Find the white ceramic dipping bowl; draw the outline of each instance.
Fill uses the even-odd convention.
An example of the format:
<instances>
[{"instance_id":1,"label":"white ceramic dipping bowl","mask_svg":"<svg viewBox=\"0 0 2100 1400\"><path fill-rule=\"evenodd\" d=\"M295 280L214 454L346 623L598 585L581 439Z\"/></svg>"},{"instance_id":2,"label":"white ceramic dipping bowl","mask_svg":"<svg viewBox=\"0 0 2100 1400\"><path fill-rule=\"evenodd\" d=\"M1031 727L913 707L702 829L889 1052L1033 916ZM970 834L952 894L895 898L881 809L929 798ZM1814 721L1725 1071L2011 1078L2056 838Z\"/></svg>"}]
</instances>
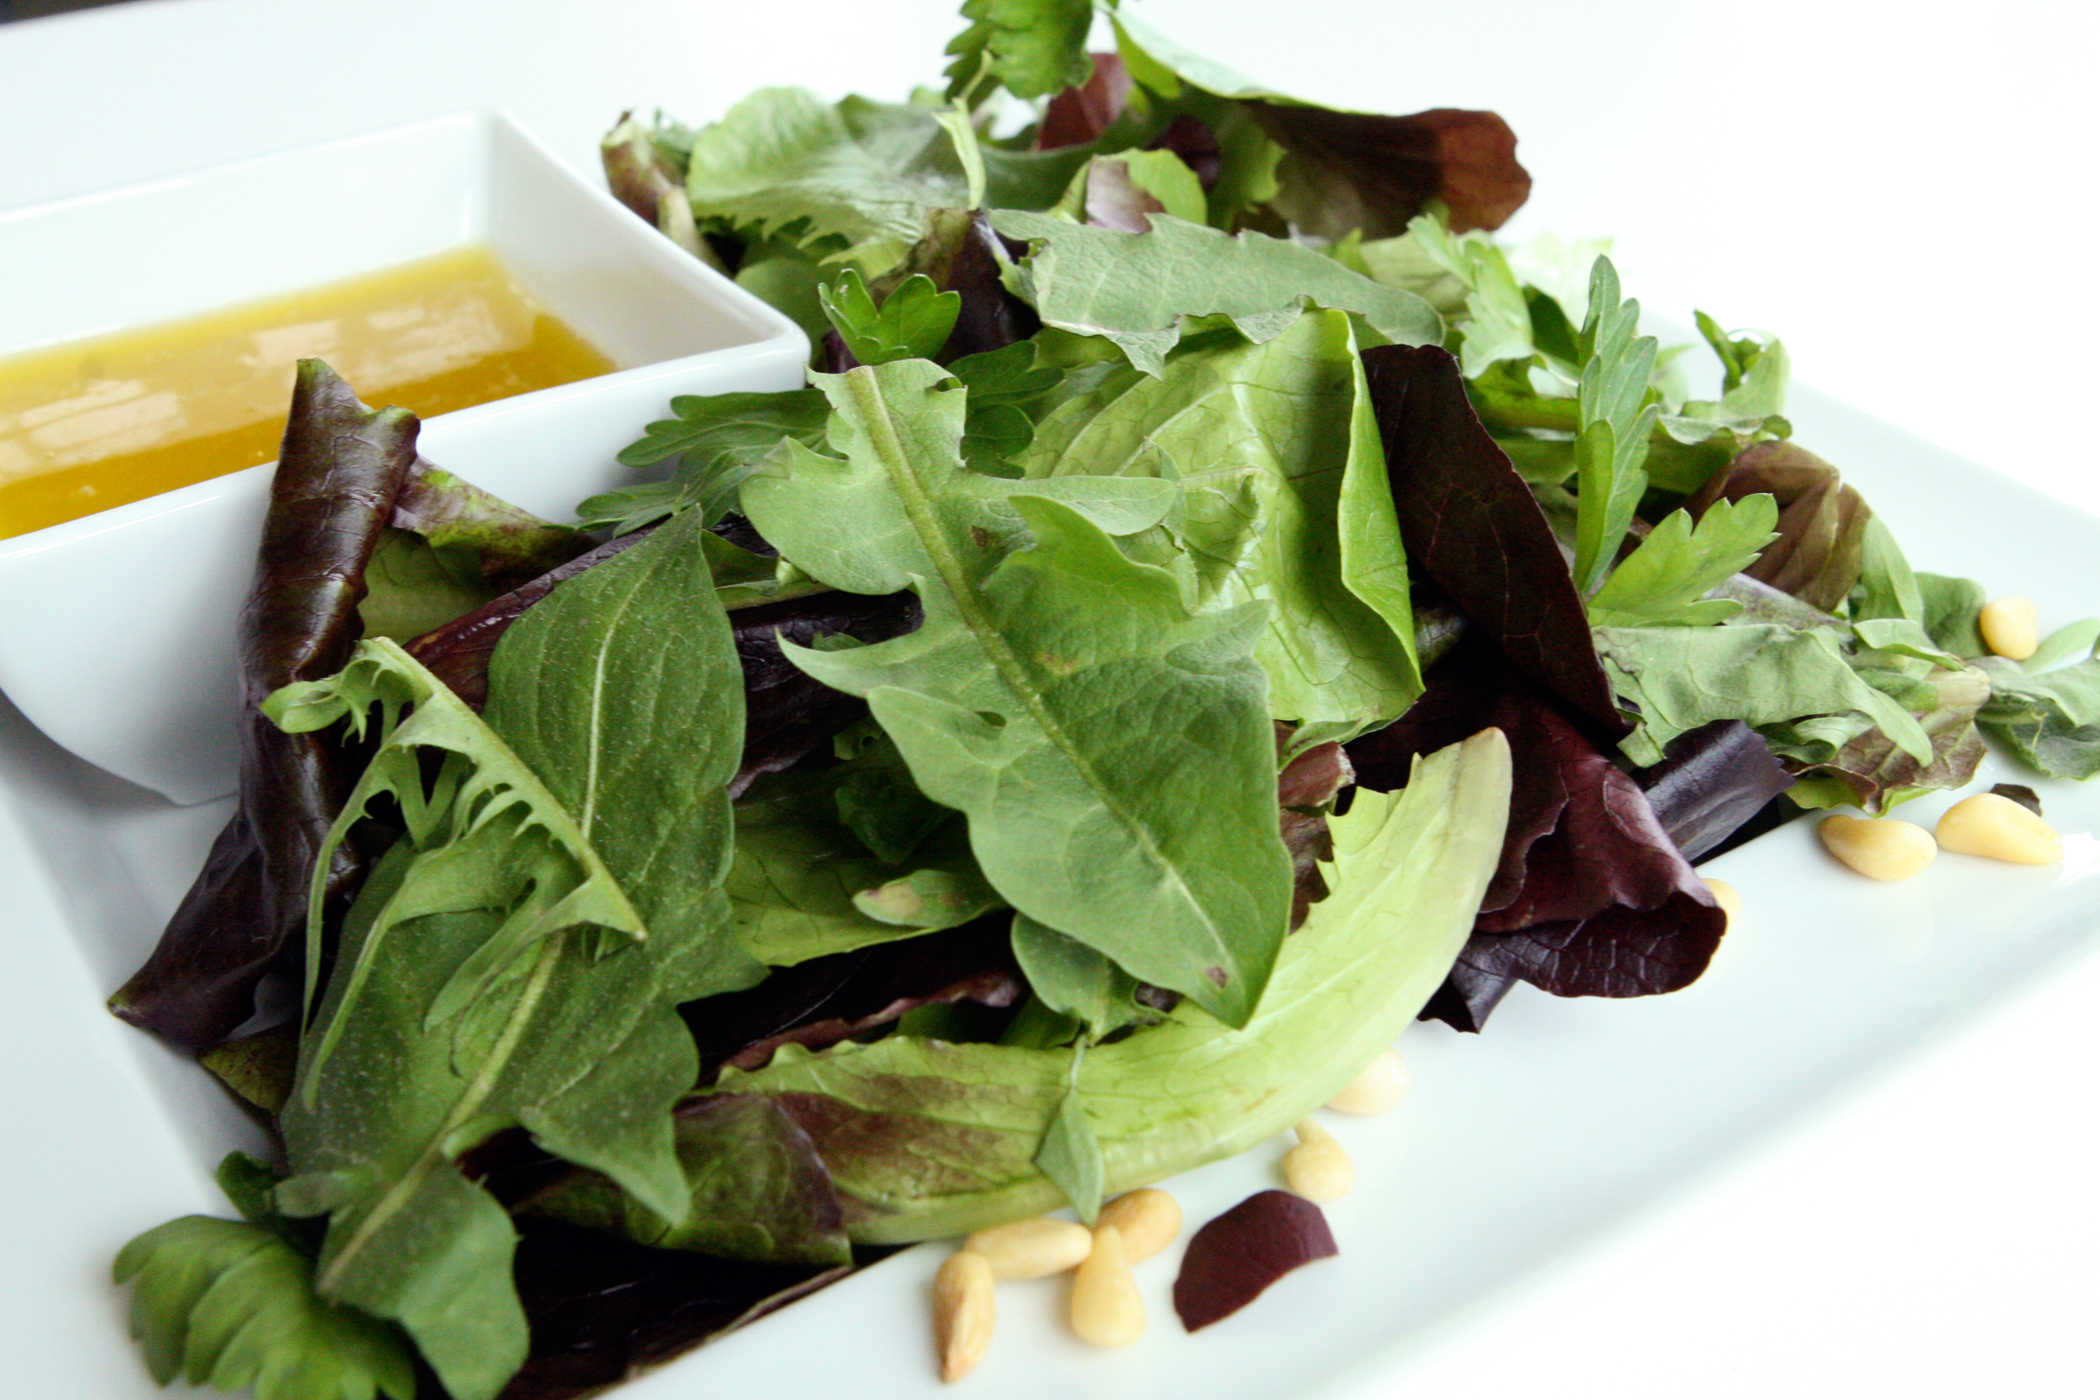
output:
<instances>
[{"instance_id":1,"label":"white ceramic dipping bowl","mask_svg":"<svg viewBox=\"0 0 2100 1400\"><path fill-rule=\"evenodd\" d=\"M0 355L173 319L385 268L475 242L488 246L542 303L614 362L614 373L426 419L418 446L426 458L527 509L564 521L583 497L637 479L614 455L667 411L671 395L799 388L809 347L795 324L680 250L498 115L476 112L0 215L0 266L12 269L0 308ZM184 804L232 792L236 779L236 616L249 580L272 467L258 466L0 542L0 690L52 739L90 762Z\"/></svg>"}]
</instances>

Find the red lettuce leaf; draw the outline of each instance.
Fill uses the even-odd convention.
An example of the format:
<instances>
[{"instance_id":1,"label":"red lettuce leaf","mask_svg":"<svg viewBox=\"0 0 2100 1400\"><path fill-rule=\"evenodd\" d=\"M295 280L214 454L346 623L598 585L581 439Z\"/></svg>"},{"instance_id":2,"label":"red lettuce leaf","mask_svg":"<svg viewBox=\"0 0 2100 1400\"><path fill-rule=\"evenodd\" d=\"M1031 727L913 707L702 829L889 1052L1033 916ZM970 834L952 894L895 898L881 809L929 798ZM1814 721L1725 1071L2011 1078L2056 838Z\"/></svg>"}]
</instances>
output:
<instances>
[{"instance_id":1,"label":"red lettuce leaf","mask_svg":"<svg viewBox=\"0 0 2100 1400\"><path fill-rule=\"evenodd\" d=\"M1133 82L1118 52L1092 53L1092 72L1085 83L1063 90L1052 98L1036 131L1034 146L1039 151L1091 143L1101 137L1123 115Z\"/></svg>"},{"instance_id":2,"label":"red lettuce leaf","mask_svg":"<svg viewBox=\"0 0 2100 1400\"><path fill-rule=\"evenodd\" d=\"M1737 833L1795 781L1771 751L1765 739L1741 720L1719 720L1679 736L1666 747L1663 762L1633 772L1662 826L1687 860L1696 862Z\"/></svg>"},{"instance_id":3,"label":"red lettuce leaf","mask_svg":"<svg viewBox=\"0 0 2100 1400\"><path fill-rule=\"evenodd\" d=\"M1476 1031L1513 980L1528 981L1555 995L1629 997L1674 991L1697 979L1716 949L1725 921L1706 887L1671 840L1644 794L1541 691L1475 634L1430 672L1425 696L1394 725L1348 746L1361 785L1380 791L1405 786L1412 757L1446 746L1488 724L1501 729L1510 743L1514 783L1502 858L1455 972L1422 1013Z\"/></svg>"},{"instance_id":4,"label":"red lettuce leaf","mask_svg":"<svg viewBox=\"0 0 2100 1400\"><path fill-rule=\"evenodd\" d=\"M596 1230L530 1217L516 1220L520 1235L513 1274L530 1328L532 1352L501 1393L498 1400L568 1400L592 1394L806 1296L852 1272L851 1268L753 1264L683 1251L648 1248Z\"/></svg>"},{"instance_id":5,"label":"red lettuce leaf","mask_svg":"<svg viewBox=\"0 0 2100 1400\"><path fill-rule=\"evenodd\" d=\"M365 596L364 572L416 461L417 418L403 410L371 411L325 363L301 361L252 581L238 627L242 689L240 802L147 961L110 1000L115 1015L177 1043L199 1050L222 1041L253 1014L255 989L274 965L303 946L308 886L315 856L349 786L334 739L320 734L287 735L262 716L256 706L281 685L331 676L345 665L361 632L356 609ZM327 884L332 906L360 874L361 860L349 842L341 844L331 864Z\"/></svg>"},{"instance_id":6,"label":"red lettuce leaf","mask_svg":"<svg viewBox=\"0 0 2100 1400\"><path fill-rule=\"evenodd\" d=\"M1773 441L1749 446L1686 501L1685 507L1696 519L1719 500L1737 501L1758 493L1772 493L1779 507L1778 536L1745 572L1749 577L1771 585L1826 613L1840 609L1859 580L1863 569L1866 527L1872 513L1856 490L1843 484L1837 469L1789 441Z\"/></svg>"},{"instance_id":7,"label":"red lettuce leaf","mask_svg":"<svg viewBox=\"0 0 2100 1400\"><path fill-rule=\"evenodd\" d=\"M1281 1277L1303 1265L1339 1254L1322 1210L1313 1203L1283 1190L1269 1190L1257 1193L1201 1227L1190 1240L1173 1289L1174 1306L1187 1331L1194 1332L1220 1321L1245 1307Z\"/></svg>"},{"instance_id":8,"label":"red lettuce leaf","mask_svg":"<svg viewBox=\"0 0 2100 1400\"><path fill-rule=\"evenodd\" d=\"M1027 989L1008 940L1011 915L1003 911L958 927L814 959L774 971L758 986L689 1003L680 1008L700 1050L705 1083L725 1064L746 1069L762 1067L782 1044L795 1043L815 1051L891 1023L917 1007L969 999L994 1008L1013 1005Z\"/></svg>"},{"instance_id":9,"label":"red lettuce leaf","mask_svg":"<svg viewBox=\"0 0 2100 1400\"><path fill-rule=\"evenodd\" d=\"M1343 112L1318 107L1249 101L1243 107L1285 153L1276 171L1281 189L1269 203L1300 232L1336 240L1358 229L1366 239L1398 236L1432 199L1443 202L1453 230L1499 229L1527 200L1532 180L1515 158L1516 134L1493 112L1438 108L1399 117Z\"/></svg>"},{"instance_id":10,"label":"red lettuce leaf","mask_svg":"<svg viewBox=\"0 0 2100 1400\"><path fill-rule=\"evenodd\" d=\"M1370 348L1362 357L1387 460L1388 473L1410 569L1434 582L1478 629L1490 634L1510 660L1606 737L1616 739L1629 731L1592 643L1587 613L1558 542L1534 495L1473 412L1456 358L1436 346Z\"/></svg>"}]
</instances>

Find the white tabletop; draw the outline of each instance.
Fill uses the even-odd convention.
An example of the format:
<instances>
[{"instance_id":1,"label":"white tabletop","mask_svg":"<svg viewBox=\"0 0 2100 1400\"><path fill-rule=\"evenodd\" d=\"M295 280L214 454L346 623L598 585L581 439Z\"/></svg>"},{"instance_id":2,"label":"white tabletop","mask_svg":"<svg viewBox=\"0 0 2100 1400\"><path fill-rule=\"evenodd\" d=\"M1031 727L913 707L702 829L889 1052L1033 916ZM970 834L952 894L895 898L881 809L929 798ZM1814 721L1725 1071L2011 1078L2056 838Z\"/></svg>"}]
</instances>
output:
<instances>
[{"instance_id":1,"label":"white tabletop","mask_svg":"<svg viewBox=\"0 0 2100 1400\"><path fill-rule=\"evenodd\" d=\"M1490 106L1513 122L1536 194L1510 233L1612 234L1628 290L1675 320L1698 308L1784 335L1799 379L2087 510L2100 511L2100 449L2087 419L2089 343L2100 309L2088 246L2095 209L2088 62L2098 28L2091 5L2005 0L1990 6L1887 5L1848 0L1619 0L1590 7L1520 1L1430 8L1379 0L1145 0L1137 12L1163 32L1280 90L1370 110ZM2087 1331L2100 1305L2100 1211L2092 1185L2100 964L2090 960L1951 1038L1878 1091L1834 1108L1789 1140L1661 1208L1648 1225L1475 1317L1430 1358L1364 1392L1506 1400L1609 1394L1626 1400L2091 1394ZM732 5L716 0L371 0L317 10L276 0L148 0L0 30L0 209L467 107L500 105L579 167L594 167L596 138L624 106L660 106L696 122L766 82L892 97L936 76L955 21L947 3Z\"/></svg>"}]
</instances>

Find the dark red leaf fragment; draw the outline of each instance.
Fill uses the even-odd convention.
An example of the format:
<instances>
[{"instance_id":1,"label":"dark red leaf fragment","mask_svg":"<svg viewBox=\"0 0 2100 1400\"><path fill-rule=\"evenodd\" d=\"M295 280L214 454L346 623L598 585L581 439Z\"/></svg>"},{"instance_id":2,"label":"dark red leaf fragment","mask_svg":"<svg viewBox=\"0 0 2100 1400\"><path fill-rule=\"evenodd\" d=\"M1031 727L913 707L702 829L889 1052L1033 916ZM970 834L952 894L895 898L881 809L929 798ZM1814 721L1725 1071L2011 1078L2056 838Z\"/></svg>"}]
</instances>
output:
<instances>
[{"instance_id":1,"label":"dark red leaf fragment","mask_svg":"<svg viewBox=\"0 0 2100 1400\"><path fill-rule=\"evenodd\" d=\"M1512 749L1511 811L1500 862L1454 973L1422 1014L1474 1031L1514 980L1528 981L1556 995L1627 997L1672 992L1697 979L1716 949L1725 921L1702 881L1673 843L1646 797L1537 687L1474 634L1429 673L1426 693L1398 723L1348 746L1360 784L1378 791L1405 786L1411 760L1490 726L1502 729Z\"/></svg>"},{"instance_id":2,"label":"dark red leaf fragment","mask_svg":"<svg viewBox=\"0 0 2100 1400\"><path fill-rule=\"evenodd\" d=\"M110 1000L115 1015L177 1043L199 1050L222 1041L254 1013L256 987L279 960L302 946L312 862L349 786L334 739L324 734L286 735L260 714L258 703L284 684L325 678L345 666L361 631L356 609L365 596L364 572L414 465L418 420L404 410L371 411L322 361L301 361L254 572L238 628L242 687L240 807L219 836L148 960ZM348 891L362 867L357 851L347 842L338 847L327 877L331 907Z\"/></svg>"},{"instance_id":3,"label":"dark red leaf fragment","mask_svg":"<svg viewBox=\"0 0 2100 1400\"><path fill-rule=\"evenodd\" d=\"M1298 1267L1339 1253L1324 1215L1316 1204L1283 1190L1267 1190L1255 1194L1200 1228L1190 1240L1173 1290L1174 1307L1189 1333L1220 1321L1248 1305L1277 1280Z\"/></svg>"},{"instance_id":4,"label":"dark red leaf fragment","mask_svg":"<svg viewBox=\"0 0 2100 1400\"><path fill-rule=\"evenodd\" d=\"M1592 643L1587 613L1555 536L1530 488L1481 424L1468 399L1457 360L1439 347L1373 347L1362 356L1410 568L1434 581L1475 627L1490 634L1511 661L1607 738L1617 739L1629 731Z\"/></svg>"},{"instance_id":5,"label":"dark red leaf fragment","mask_svg":"<svg viewBox=\"0 0 2100 1400\"><path fill-rule=\"evenodd\" d=\"M685 1004L680 1008L700 1050L704 1083L724 1064L746 1069L762 1067L782 1044L797 1043L815 1051L889 1024L916 1007L968 999L992 1007L1012 1006L1025 991L1025 982L1012 955L1009 936L1011 915L1002 911L961 926L811 960L774 971L758 986Z\"/></svg>"},{"instance_id":6,"label":"dark red leaf fragment","mask_svg":"<svg viewBox=\"0 0 2100 1400\"><path fill-rule=\"evenodd\" d=\"M2037 816L2043 816L2041 798L2034 788L2025 785L2005 783L1996 783L1990 790L1991 794L2006 798L2025 808Z\"/></svg>"},{"instance_id":7,"label":"dark red leaf fragment","mask_svg":"<svg viewBox=\"0 0 2100 1400\"><path fill-rule=\"evenodd\" d=\"M530 1328L531 1351L525 1364L500 1393L499 1400L567 1400L595 1393L846 1277L853 1269L754 1264L683 1251L644 1247L602 1232L544 1219L519 1217L514 1277Z\"/></svg>"},{"instance_id":8,"label":"dark red leaf fragment","mask_svg":"<svg viewBox=\"0 0 2100 1400\"><path fill-rule=\"evenodd\" d=\"M1092 54L1092 72L1085 83L1059 92L1050 101L1033 143L1038 151L1090 143L1100 137L1124 112L1132 81L1119 53L1109 52Z\"/></svg>"},{"instance_id":9,"label":"dark red leaf fragment","mask_svg":"<svg viewBox=\"0 0 2100 1400\"><path fill-rule=\"evenodd\" d=\"M1734 834L1796 781L1771 751L1764 738L1740 720L1718 720L1679 736L1666 747L1662 762L1632 773L1666 832L1687 860L1696 862Z\"/></svg>"}]
</instances>

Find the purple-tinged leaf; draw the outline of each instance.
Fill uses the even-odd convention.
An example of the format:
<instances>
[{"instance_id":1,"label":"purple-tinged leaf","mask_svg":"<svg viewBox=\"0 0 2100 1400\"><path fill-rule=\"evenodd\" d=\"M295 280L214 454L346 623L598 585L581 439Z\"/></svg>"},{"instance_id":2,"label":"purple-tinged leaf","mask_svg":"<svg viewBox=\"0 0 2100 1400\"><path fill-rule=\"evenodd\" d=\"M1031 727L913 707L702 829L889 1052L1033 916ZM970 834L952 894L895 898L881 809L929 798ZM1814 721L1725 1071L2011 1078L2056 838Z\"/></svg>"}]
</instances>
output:
<instances>
[{"instance_id":1,"label":"purple-tinged leaf","mask_svg":"<svg viewBox=\"0 0 2100 1400\"><path fill-rule=\"evenodd\" d=\"M1423 1013L1475 1031L1513 980L1529 981L1556 995L1628 997L1674 991L1697 979L1717 946L1725 922L1704 884L1672 842L1645 796L1550 700L1492 649L1471 638L1430 672L1424 697L1396 724L1348 746L1360 784L1378 791L1405 785L1411 760L1489 724L1502 730L1511 747L1514 782L1503 853L1469 940L1450 978Z\"/></svg>"},{"instance_id":2,"label":"purple-tinged leaf","mask_svg":"<svg viewBox=\"0 0 2100 1400\"><path fill-rule=\"evenodd\" d=\"M1036 150L1050 150L1091 143L1105 133L1124 113L1132 81L1119 52L1092 53L1092 71L1085 82L1054 95L1038 128L1034 142Z\"/></svg>"},{"instance_id":3,"label":"purple-tinged leaf","mask_svg":"<svg viewBox=\"0 0 2100 1400\"><path fill-rule=\"evenodd\" d=\"M618 554L648 537L647 531L621 535L521 585L466 614L409 642L405 649L478 713L486 702L489 660L506 629L557 585Z\"/></svg>"},{"instance_id":4,"label":"purple-tinged leaf","mask_svg":"<svg viewBox=\"0 0 2100 1400\"><path fill-rule=\"evenodd\" d=\"M780 1046L793 1042L815 1051L889 1024L916 1007L968 1000L995 1007L1011 1006L1026 989L1006 935L1012 917L1003 911L959 927L818 958L772 972L759 986L686 1004L681 1010L701 1051L704 1081L725 1064L749 1070L765 1065Z\"/></svg>"},{"instance_id":5,"label":"purple-tinged leaf","mask_svg":"<svg viewBox=\"0 0 2100 1400\"><path fill-rule=\"evenodd\" d=\"M1457 359L1436 346L1371 348L1362 356L1410 569L1434 582L1475 625L1492 637L1512 662L1609 738L1629 732L1593 646L1587 614L1555 535L1533 493L1480 422L1469 402Z\"/></svg>"},{"instance_id":6,"label":"purple-tinged leaf","mask_svg":"<svg viewBox=\"0 0 2100 1400\"><path fill-rule=\"evenodd\" d=\"M533 1348L525 1363L500 1393L498 1400L572 1400L595 1393L814 1292L852 1272L849 1267L752 1264L683 1251L644 1247L602 1232L548 1220L521 1218L514 1276L530 1327Z\"/></svg>"},{"instance_id":7,"label":"purple-tinged leaf","mask_svg":"<svg viewBox=\"0 0 2100 1400\"><path fill-rule=\"evenodd\" d=\"M356 608L365 595L363 575L414 464L418 419L404 410L371 411L322 361L301 361L252 581L239 625L242 690L240 804L145 964L110 1000L115 1015L180 1044L199 1049L222 1041L253 1014L255 988L288 948L302 945L313 861L349 787L332 740L320 734L288 735L259 714L259 701L286 684L328 677L346 664L360 632ZM329 863L328 899L337 901L358 877L362 862L346 842Z\"/></svg>"},{"instance_id":8,"label":"purple-tinged leaf","mask_svg":"<svg viewBox=\"0 0 2100 1400\"><path fill-rule=\"evenodd\" d=\"M1285 150L1276 172L1280 189L1270 202L1300 233L1336 240L1358 230L1367 239L1399 236L1432 199L1443 202L1454 231L1500 228L1528 198L1532 179L1515 158L1516 136L1495 112L1435 109L1397 117L1337 111L1312 106L1251 101L1243 105L1267 135Z\"/></svg>"},{"instance_id":9,"label":"purple-tinged leaf","mask_svg":"<svg viewBox=\"0 0 2100 1400\"><path fill-rule=\"evenodd\" d=\"M1679 736L1666 747L1663 761L1633 774L1666 832L1687 860L1697 861L1746 824L1773 799L1793 785L1794 779L1773 755L1767 740L1740 720L1719 720Z\"/></svg>"},{"instance_id":10,"label":"purple-tinged leaf","mask_svg":"<svg viewBox=\"0 0 2100 1400\"><path fill-rule=\"evenodd\" d=\"M1322 1211L1316 1204L1282 1190L1265 1190L1254 1195L1202 1226L1190 1240L1173 1289L1174 1306L1187 1331L1194 1332L1220 1321L1247 1306L1283 1276L1299 1267L1339 1253Z\"/></svg>"},{"instance_id":11,"label":"purple-tinged leaf","mask_svg":"<svg viewBox=\"0 0 2100 1400\"><path fill-rule=\"evenodd\" d=\"M1857 491L1843 484L1836 468L1789 441L1772 441L1751 445L1686 501L1686 508L1695 518L1719 500L1737 501L1758 493L1772 493L1780 508L1777 540L1768 545L1746 573L1826 612L1839 609L1860 579L1864 559L1866 526L1872 514Z\"/></svg>"},{"instance_id":12,"label":"purple-tinged leaf","mask_svg":"<svg viewBox=\"0 0 2100 1400\"><path fill-rule=\"evenodd\" d=\"M515 588L590 551L593 542L576 529L548 522L420 458L396 499L391 525L420 534L433 549L459 548L472 554L482 577L497 588Z\"/></svg>"}]
</instances>

